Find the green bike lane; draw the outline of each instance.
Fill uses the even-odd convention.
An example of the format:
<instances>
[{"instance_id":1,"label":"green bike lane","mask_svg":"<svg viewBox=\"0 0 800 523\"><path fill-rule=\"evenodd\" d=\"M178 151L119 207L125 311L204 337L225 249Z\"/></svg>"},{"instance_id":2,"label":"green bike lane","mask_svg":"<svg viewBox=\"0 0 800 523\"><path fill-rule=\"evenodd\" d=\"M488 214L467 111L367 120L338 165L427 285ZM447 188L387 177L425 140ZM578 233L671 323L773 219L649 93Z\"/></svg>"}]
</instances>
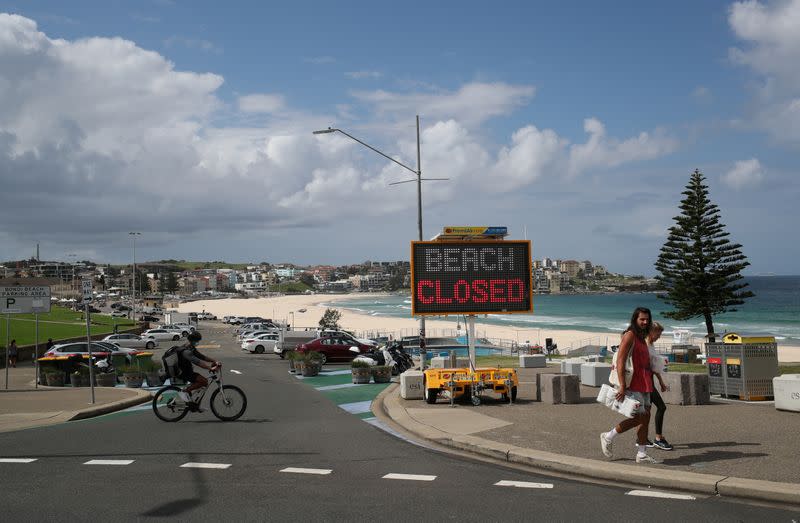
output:
<instances>
[{"instance_id":1,"label":"green bike lane","mask_svg":"<svg viewBox=\"0 0 800 523\"><path fill-rule=\"evenodd\" d=\"M294 376L299 380L326 396L340 408L365 421L374 421L374 416L371 411L371 403L390 383L352 384L352 371L339 369L323 369L318 376L312 377Z\"/></svg>"}]
</instances>

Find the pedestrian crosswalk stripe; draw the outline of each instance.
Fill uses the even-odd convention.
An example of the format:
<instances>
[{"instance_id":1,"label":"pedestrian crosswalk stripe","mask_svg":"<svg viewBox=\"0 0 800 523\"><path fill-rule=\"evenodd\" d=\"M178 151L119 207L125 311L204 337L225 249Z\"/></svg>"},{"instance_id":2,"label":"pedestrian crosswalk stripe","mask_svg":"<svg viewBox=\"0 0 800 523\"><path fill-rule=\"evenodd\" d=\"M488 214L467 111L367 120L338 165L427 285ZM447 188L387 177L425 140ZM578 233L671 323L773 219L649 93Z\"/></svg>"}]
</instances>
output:
<instances>
[{"instance_id":1,"label":"pedestrian crosswalk stripe","mask_svg":"<svg viewBox=\"0 0 800 523\"><path fill-rule=\"evenodd\" d=\"M391 473L383 476L383 479L409 480L420 481L434 481L437 476L431 475L421 475L405 474Z\"/></svg>"},{"instance_id":2,"label":"pedestrian crosswalk stripe","mask_svg":"<svg viewBox=\"0 0 800 523\"><path fill-rule=\"evenodd\" d=\"M310 474L325 475L329 474L333 471L330 469L320 469L306 468L288 467L281 470L279 472L292 473Z\"/></svg>"},{"instance_id":3,"label":"pedestrian crosswalk stripe","mask_svg":"<svg viewBox=\"0 0 800 523\"><path fill-rule=\"evenodd\" d=\"M553 484L547 483L540 483L519 481L501 480L494 484L496 486L507 486L523 488L529 488L546 489L553 488Z\"/></svg>"},{"instance_id":4,"label":"pedestrian crosswalk stripe","mask_svg":"<svg viewBox=\"0 0 800 523\"><path fill-rule=\"evenodd\" d=\"M214 463L204 463L188 462L190 463L185 463L180 466L180 468L190 468L213 469L225 469L229 468L232 464Z\"/></svg>"},{"instance_id":5,"label":"pedestrian crosswalk stripe","mask_svg":"<svg viewBox=\"0 0 800 523\"><path fill-rule=\"evenodd\" d=\"M30 463L38 460L35 458L0 458L0 463Z\"/></svg>"},{"instance_id":6,"label":"pedestrian crosswalk stripe","mask_svg":"<svg viewBox=\"0 0 800 523\"><path fill-rule=\"evenodd\" d=\"M695 500L696 498L690 495L673 493L659 491L649 490L633 490L625 493L627 495L644 497L663 498L673 499L688 500Z\"/></svg>"},{"instance_id":7,"label":"pedestrian crosswalk stripe","mask_svg":"<svg viewBox=\"0 0 800 523\"><path fill-rule=\"evenodd\" d=\"M134 462L134 460L111 460L98 459L94 460L91 460L84 463L84 465L128 465Z\"/></svg>"}]
</instances>

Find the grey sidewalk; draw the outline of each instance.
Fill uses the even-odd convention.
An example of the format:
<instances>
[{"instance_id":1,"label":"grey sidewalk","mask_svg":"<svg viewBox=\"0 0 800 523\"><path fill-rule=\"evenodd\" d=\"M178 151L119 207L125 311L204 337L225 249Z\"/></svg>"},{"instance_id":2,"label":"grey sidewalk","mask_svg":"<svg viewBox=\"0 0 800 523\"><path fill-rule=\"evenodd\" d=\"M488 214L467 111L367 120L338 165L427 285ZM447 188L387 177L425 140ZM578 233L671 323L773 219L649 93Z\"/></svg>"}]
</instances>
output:
<instances>
[{"instance_id":1,"label":"grey sidewalk","mask_svg":"<svg viewBox=\"0 0 800 523\"><path fill-rule=\"evenodd\" d=\"M35 388L33 366L29 364L9 369L8 391L5 387L5 369L1 369L3 374L0 378L3 387L0 391L0 433L48 425L95 416L122 409L148 401L151 397L149 393L143 390L105 387L95 387L95 403L91 404L91 393L88 387L77 388L67 387L43 387Z\"/></svg>"},{"instance_id":2,"label":"grey sidewalk","mask_svg":"<svg viewBox=\"0 0 800 523\"><path fill-rule=\"evenodd\" d=\"M715 402L711 405L693 406L667 405L663 435L676 447L674 451L648 450L650 454L665 461L660 465L639 465L635 463L635 435L630 431L617 437L614 442L614 459L608 460L601 454L598 436L623 418L595 401L598 388L581 387L582 403L569 405L550 405L535 401L535 391L530 372L520 372L520 397L514 405L495 400L495 394L486 394L480 407L458 402L452 409L444 399L431 406L420 400L403 400L399 395L399 387L392 386L384 392L373 410L382 409L386 415L408 432L440 444L552 471L635 484L776 501L800 505L800 474L797 437L800 432L800 417L797 413L776 411L771 403Z\"/></svg>"}]
</instances>

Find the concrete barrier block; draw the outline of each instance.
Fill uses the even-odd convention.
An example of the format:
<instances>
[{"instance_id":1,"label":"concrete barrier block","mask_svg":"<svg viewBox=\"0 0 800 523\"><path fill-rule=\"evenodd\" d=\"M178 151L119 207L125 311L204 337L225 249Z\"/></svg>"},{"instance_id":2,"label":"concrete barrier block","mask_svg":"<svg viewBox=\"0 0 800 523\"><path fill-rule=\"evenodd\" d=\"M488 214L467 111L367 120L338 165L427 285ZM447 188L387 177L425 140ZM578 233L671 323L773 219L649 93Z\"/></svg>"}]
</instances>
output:
<instances>
[{"instance_id":1,"label":"concrete barrier block","mask_svg":"<svg viewBox=\"0 0 800 523\"><path fill-rule=\"evenodd\" d=\"M608 383L611 370L611 364L593 362L591 363L584 363L581 367L581 381L583 385L598 387Z\"/></svg>"},{"instance_id":2,"label":"concrete barrier block","mask_svg":"<svg viewBox=\"0 0 800 523\"><path fill-rule=\"evenodd\" d=\"M580 394L579 381L577 376L570 374L540 374L540 383L541 401L546 403L555 404L569 404L578 403L580 399Z\"/></svg>"},{"instance_id":3,"label":"concrete barrier block","mask_svg":"<svg viewBox=\"0 0 800 523\"><path fill-rule=\"evenodd\" d=\"M669 387L669 390L661 393L662 398L666 404L683 405L700 405L710 403L710 393L708 375L695 373L684 373L668 372L662 375L665 382Z\"/></svg>"},{"instance_id":4,"label":"concrete barrier block","mask_svg":"<svg viewBox=\"0 0 800 523\"><path fill-rule=\"evenodd\" d=\"M531 355L519 355L519 366L522 368L542 368L546 367L546 356L541 354L535 354Z\"/></svg>"},{"instance_id":5,"label":"concrete barrier block","mask_svg":"<svg viewBox=\"0 0 800 523\"><path fill-rule=\"evenodd\" d=\"M800 412L800 374L787 374L773 378L773 384L775 405L775 409Z\"/></svg>"},{"instance_id":6,"label":"concrete barrier block","mask_svg":"<svg viewBox=\"0 0 800 523\"><path fill-rule=\"evenodd\" d=\"M416 370L408 370L400 375L400 394L403 399L423 399L423 372Z\"/></svg>"},{"instance_id":7,"label":"concrete barrier block","mask_svg":"<svg viewBox=\"0 0 800 523\"><path fill-rule=\"evenodd\" d=\"M562 360L561 365L561 372L567 374L571 374L580 378L581 370L581 366L584 362L580 360Z\"/></svg>"},{"instance_id":8,"label":"concrete barrier block","mask_svg":"<svg viewBox=\"0 0 800 523\"><path fill-rule=\"evenodd\" d=\"M431 359L429 367L432 368L451 368L449 356L436 356ZM464 368L469 367L469 358L465 357L456 357L456 368Z\"/></svg>"}]
</instances>

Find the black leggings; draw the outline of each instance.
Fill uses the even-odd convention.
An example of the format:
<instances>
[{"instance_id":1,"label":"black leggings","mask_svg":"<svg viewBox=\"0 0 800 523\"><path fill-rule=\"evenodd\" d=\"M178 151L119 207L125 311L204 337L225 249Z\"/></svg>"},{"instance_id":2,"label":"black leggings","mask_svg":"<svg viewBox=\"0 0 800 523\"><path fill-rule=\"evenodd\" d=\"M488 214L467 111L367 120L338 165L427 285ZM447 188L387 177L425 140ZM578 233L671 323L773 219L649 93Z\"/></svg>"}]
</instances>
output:
<instances>
[{"instance_id":1,"label":"black leggings","mask_svg":"<svg viewBox=\"0 0 800 523\"><path fill-rule=\"evenodd\" d=\"M656 407L655 420L655 434L662 434L663 424L664 415L666 410L666 406L660 394L656 387L651 394L651 403Z\"/></svg>"}]
</instances>

